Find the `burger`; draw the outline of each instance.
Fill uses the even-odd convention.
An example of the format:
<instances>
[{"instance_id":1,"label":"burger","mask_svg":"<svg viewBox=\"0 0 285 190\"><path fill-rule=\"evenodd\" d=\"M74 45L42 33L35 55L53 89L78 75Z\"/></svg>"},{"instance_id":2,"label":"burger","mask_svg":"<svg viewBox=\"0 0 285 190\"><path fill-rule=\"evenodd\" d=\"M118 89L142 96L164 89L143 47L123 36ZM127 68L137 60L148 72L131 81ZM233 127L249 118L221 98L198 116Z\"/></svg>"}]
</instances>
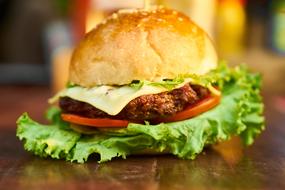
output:
<instances>
[{"instance_id":1,"label":"burger","mask_svg":"<svg viewBox=\"0 0 285 190\"><path fill-rule=\"evenodd\" d=\"M99 162L108 161L115 157L125 158L130 155L137 154L172 154L183 159L194 159L206 146L227 140L234 136L240 136L246 146L253 143L255 137L264 129L263 106L260 94L260 87L261 79L259 75L250 73L245 65L231 68L224 63L218 60L216 51L211 40L207 34L185 15L176 11L160 7L147 10L143 9L121 10L111 15L85 36L73 52L69 72L69 81L65 88L48 101L52 104L58 104L49 108L46 115L51 124L43 125L33 121L25 112L17 121L17 135L24 143L24 148L38 156L62 159L83 163L93 154L99 155Z\"/></svg>"}]
</instances>

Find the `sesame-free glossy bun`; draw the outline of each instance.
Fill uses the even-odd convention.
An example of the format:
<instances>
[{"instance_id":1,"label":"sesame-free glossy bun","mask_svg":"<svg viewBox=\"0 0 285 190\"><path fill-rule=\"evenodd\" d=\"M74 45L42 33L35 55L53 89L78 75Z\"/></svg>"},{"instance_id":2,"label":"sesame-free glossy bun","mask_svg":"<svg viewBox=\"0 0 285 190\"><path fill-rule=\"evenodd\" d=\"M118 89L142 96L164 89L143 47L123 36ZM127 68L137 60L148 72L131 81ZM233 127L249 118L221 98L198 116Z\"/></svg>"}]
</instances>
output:
<instances>
[{"instance_id":1,"label":"sesame-free glossy bun","mask_svg":"<svg viewBox=\"0 0 285 190\"><path fill-rule=\"evenodd\" d=\"M87 33L85 37L76 48L73 54L70 67L70 81L84 87L91 87L97 85L122 85L130 83L133 80L140 80L157 81L165 78L170 79L182 74L204 74L217 66L217 57L215 49L207 34L185 15L173 10L162 8L156 8L149 10L140 9L136 10L122 10L110 16L89 33Z\"/></svg>"}]
</instances>

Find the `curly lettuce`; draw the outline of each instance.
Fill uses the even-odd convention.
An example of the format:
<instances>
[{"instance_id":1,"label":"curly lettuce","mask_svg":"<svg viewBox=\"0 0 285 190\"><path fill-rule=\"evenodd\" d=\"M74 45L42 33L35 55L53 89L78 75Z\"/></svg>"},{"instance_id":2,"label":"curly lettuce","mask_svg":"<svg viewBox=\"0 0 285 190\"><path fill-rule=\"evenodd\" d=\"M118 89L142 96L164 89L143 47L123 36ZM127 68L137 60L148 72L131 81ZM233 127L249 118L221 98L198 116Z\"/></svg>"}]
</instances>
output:
<instances>
[{"instance_id":1,"label":"curly lettuce","mask_svg":"<svg viewBox=\"0 0 285 190\"><path fill-rule=\"evenodd\" d=\"M260 93L261 76L251 73L244 67L230 68L224 65L220 65L219 68L208 74L203 80L210 81L214 85L218 85L222 92L222 99L220 104L214 108L194 118L182 121L170 123L163 123L156 125L130 123L127 128L116 131L112 130L99 131L92 135L84 135L74 131L68 126L68 124L60 119L60 110L52 108L47 115L52 124L50 125L43 125L33 121L25 112L17 121L17 135L19 139L24 141L24 149L42 157L50 157L83 163L87 161L91 154L100 154L100 162L108 161L115 157L120 157L125 158L129 155L136 153L145 149L151 149L158 152L165 151L184 159L194 159L203 149L207 145L222 141L229 139L234 135L240 135L245 145L252 144L257 135L264 129L263 104Z\"/></svg>"}]
</instances>

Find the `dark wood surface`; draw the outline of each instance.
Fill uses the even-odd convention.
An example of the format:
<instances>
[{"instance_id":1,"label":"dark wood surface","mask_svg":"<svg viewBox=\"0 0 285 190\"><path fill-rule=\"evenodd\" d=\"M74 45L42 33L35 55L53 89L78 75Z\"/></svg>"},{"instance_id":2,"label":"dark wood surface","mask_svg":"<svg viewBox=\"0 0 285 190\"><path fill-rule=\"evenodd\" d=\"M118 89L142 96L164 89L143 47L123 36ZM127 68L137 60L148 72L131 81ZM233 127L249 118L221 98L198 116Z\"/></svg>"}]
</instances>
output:
<instances>
[{"instance_id":1,"label":"dark wood surface","mask_svg":"<svg viewBox=\"0 0 285 190\"><path fill-rule=\"evenodd\" d=\"M235 138L230 142L221 144L213 148L209 148L206 150L193 161L189 160L181 160L171 156L147 156L141 157L137 156L131 157L125 160L121 159L116 159L113 161L97 165L96 160L91 160L85 164L79 164L71 163L60 160L42 159L34 156L24 151L21 142L15 137L16 119L21 113L27 111L34 118L39 121L45 121L42 116L47 105L47 98L50 96L49 89L45 87L17 87L1 86L0 91L1 96L0 101L0 189L23 189L25 190L40 189L114 189L118 190L139 189L252 189L285 189L285 114L282 112L284 101L269 93L265 96L267 124L266 131L259 136L254 145L244 149L240 144L239 139Z\"/></svg>"}]
</instances>

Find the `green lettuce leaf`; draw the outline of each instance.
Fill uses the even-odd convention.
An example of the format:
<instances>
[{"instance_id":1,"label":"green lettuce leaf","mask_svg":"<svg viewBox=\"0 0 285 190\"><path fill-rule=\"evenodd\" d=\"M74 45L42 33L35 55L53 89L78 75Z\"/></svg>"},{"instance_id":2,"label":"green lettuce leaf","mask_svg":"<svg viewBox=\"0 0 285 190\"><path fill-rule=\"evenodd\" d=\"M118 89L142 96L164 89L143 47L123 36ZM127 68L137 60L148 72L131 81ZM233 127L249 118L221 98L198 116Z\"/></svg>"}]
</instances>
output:
<instances>
[{"instance_id":1,"label":"green lettuce leaf","mask_svg":"<svg viewBox=\"0 0 285 190\"><path fill-rule=\"evenodd\" d=\"M115 157L119 157L126 158L126 156L148 149L159 151L166 151L185 159L193 159L202 151L205 146L221 141L229 139L234 135L240 135L245 145L251 145L255 138L264 128L263 105L260 93L260 87L261 79L259 75L249 73L245 67L228 68L226 65L220 65L219 68L209 74L207 81L211 80L212 84L218 85L222 92L222 99L220 104L214 108L194 118L182 121L170 123L163 123L156 125L151 125L147 123L145 125L132 123L126 128L118 131L110 130L99 131L93 135L82 135L73 131L66 127L67 123L61 121L59 116L60 110L53 109L49 111L48 118L52 121L53 125L42 125L35 122L30 119L27 114L23 114L17 121L18 128L17 135L24 143L25 149L37 155L45 157L60 158L81 163L85 162L91 154L100 154L100 162L108 161Z\"/></svg>"},{"instance_id":2,"label":"green lettuce leaf","mask_svg":"<svg viewBox=\"0 0 285 190\"><path fill-rule=\"evenodd\" d=\"M159 86L165 88L169 90L173 90L176 86L184 82L185 78L186 77L180 76L177 77L173 79L165 79L160 82L151 82L148 84L155 86Z\"/></svg>"},{"instance_id":3,"label":"green lettuce leaf","mask_svg":"<svg viewBox=\"0 0 285 190\"><path fill-rule=\"evenodd\" d=\"M175 89L178 85L183 83L184 81L188 79L190 80L192 84L195 84L207 87L212 86L212 84L217 82L218 80L217 75L213 73L209 73L206 75L202 75L188 74L180 75L173 79L164 79L160 81L155 82L140 80L135 80L130 83L129 86L137 90L141 88L144 85L148 85L157 86L171 90Z\"/></svg>"},{"instance_id":4,"label":"green lettuce leaf","mask_svg":"<svg viewBox=\"0 0 285 190\"><path fill-rule=\"evenodd\" d=\"M44 157L50 156L50 157L59 159L60 158L65 158L78 141L81 135L71 130L65 130L61 129L58 125L53 125L47 126L39 124L30 119L27 113L24 113L17 121L18 128L16 133L20 140L25 140L24 147L27 151L30 151L39 156Z\"/></svg>"}]
</instances>

